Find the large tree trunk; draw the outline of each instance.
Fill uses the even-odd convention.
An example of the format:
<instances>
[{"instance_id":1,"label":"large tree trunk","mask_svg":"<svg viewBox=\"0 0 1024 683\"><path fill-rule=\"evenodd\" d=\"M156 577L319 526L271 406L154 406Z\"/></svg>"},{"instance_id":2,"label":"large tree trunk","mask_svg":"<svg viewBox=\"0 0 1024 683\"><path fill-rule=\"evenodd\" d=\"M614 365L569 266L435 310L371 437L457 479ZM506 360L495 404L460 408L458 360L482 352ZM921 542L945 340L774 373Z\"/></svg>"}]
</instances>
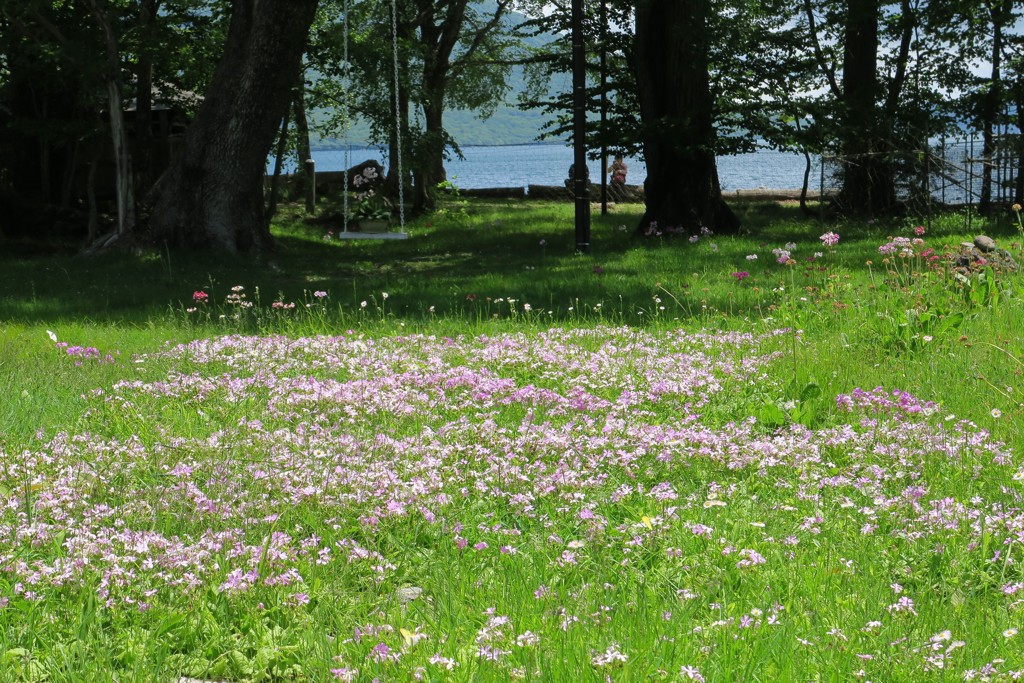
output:
<instances>
[{"instance_id":1,"label":"large tree trunk","mask_svg":"<svg viewBox=\"0 0 1024 683\"><path fill-rule=\"evenodd\" d=\"M421 213L433 211L437 203L437 185L445 179L445 172L443 164L446 139L443 124L443 85L442 90L427 98L424 105L424 132L420 141L420 147L418 151L417 176L413 208L414 212Z\"/></svg>"},{"instance_id":2,"label":"large tree trunk","mask_svg":"<svg viewBox=\"0 0 1024 683\"><path fill-rule=\"evenodd\" d=\"M869 216L890 211L895 204L894 172L888 133L880 123L877 53L879 44L878 28L880 13L880 0L848 0L843 61L843 137L842 150L843 184L840 196L840 203L845 211L852 214Z\"/></svg>"},{"instance_id":3,"label":"large tree trunk","mask_svg":"<svg viewBox=\"0 0 1024 683\"><path fill-rule=\"evenodd\" d=\"M174 244L218 248L232 253L267 247L271 240L264 214L263 187L266 160L280 122L291 101L290 97L318 0L232 0L232 15L225 49L199 111L185 137L182 151L171 165L158 197L150 224L154 238Z\"/></svg>"},{"instance_id":4,"label":"large tree trunk","mask_svg":"<svg viewBox=\"0 0 1024 683\"><path fill-rule=\"evenodd\" d=\"M459 40L467 7L469 0L454 0L443 6L443 14L438 18L439 6L432 0L419 0L417 20L421 43L428 47L422 73L424 132L416 154L417 180L413 211L420 212L433 211L436 207L436 185L444 179L443 160L447 140L443 125L444 102L453 51ZM475 50L472 40L467 49Z\"/></svg>"},{"instance_id":5,"label":"large tree trunk","mask_svg":"<svg viewBox=\"0 0 1024 683\"><path fill-rule=\"evenodd\" d=\"M645 184L646 210L637 229L638 234L644 235L667 231L696 232L703 228L722 233L736 232L740 222L722 199L715 160L715 136L712 116L713 98L709 83L707 18L711 10L709 0L640 0L636 6L636 72L643 131L644 153L648 174Z\"/></svg>"},{"instance_id":6,"label":"large tree trunk","mask_svg":"<svg viewBox=\"0 0 1024 683\"><path fill-rule=\"evenodd\" d=\"M510 0L500 0L494 4L493 13L485 22L467 21L467 11L473 3L469 0L455 0L439 3L434 0L417 0L416 25L419 31L419 42L423 47L421 102L425 121L424 133L416 153L417 181L413 207L418 213L436 209L437 185L445 179L444 160L445 152L450 140L443 123L446 96L451 84L465 77L468 66L478 60L481 53L487 50L488 37L502 25ZM459 53L455 52L456 45L460 47Z\"/></svg>"}]
</instances>

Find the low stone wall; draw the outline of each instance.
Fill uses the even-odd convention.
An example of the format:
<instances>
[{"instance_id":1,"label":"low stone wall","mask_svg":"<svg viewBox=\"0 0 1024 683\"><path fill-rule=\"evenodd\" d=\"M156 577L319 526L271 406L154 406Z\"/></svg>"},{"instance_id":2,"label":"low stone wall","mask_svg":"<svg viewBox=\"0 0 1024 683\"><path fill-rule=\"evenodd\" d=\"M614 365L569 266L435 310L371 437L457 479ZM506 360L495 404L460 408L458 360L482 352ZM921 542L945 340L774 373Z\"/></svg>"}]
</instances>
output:
<instances>
[{"instance_id":1,"label":"low stone wall","mask_svg":"<svg viewBox=\"0 0 1024 683\"><path fill-rule=\"evenodd\" d=\"M483 188L461 189L458 190L459 195L467 197L488 198L517 199L524 199L526 196L526 189L522 187L509 187L505 188Z\"/></svg>"},{"instance_id":2,"label":"low stone wall","mask_svg":"<svg viewBox=\"0 0 1024 683\"><path fill-rule=\"evenodd\" d=\"M531 185L526 188L490 188L464 189L459 191L462 196L492 198L531 199L553 201L574 201L573 189L565 186ZM768 189L760 188L729 191L723 192L723 198L727 201L742 201L746 202L765 201L798 201L802 190L796 189ZM644 199L643 185L608 185L608 201L619 203L642 203ZM600 202L600 186L591 184L589 188L590 201ZM817 201L820 194L817 190L807 192L807 201Z\"/></svg>"},{"instance_id":3,"label":"low stone wall","mask_svg":"<svg viewBox=\"0 0 1024 683\"><path fill-rule=\"evenodd\" d=\"M757 189L744 189L732 191L723 191L722 195L724 200L755 201L799 201L802 190L796 189L771 189L759 188ZM817 201L820 195L820 191L808 189L807 201Z\"/></svg>"},{"instance_id":4,"label":"low stone wall","mask_svg":"<svg viewBox=\"0 0 1024 683\"><path fill-rule=\"evenodd\" d=\"M535 185L530 184L527 189L527 199L574 201L574 192L572 188L565 186L557 186ZM619 203L640 203L644 201L643 188L638 185L608 185L608 201ZM588 188L591 202L601 202L600 185L590 184Z\"/></svg>"}]
</instances>

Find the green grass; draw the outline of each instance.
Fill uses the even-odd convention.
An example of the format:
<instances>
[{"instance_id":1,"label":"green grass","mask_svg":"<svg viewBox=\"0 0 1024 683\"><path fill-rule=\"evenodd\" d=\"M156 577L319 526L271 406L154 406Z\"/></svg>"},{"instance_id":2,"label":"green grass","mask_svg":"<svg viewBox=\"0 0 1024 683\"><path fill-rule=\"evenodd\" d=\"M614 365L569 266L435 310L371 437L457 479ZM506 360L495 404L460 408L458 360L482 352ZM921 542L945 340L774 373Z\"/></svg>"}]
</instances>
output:
<instances>
[{"instance_id":1,"label":"green grass","mask_svg":"<svg viewBox=\"0 0 1024 683\"><path fill-rule=\"evenodd\" d=\"M592 256L574 256L572 205L559 203L452 202L438 214L409 224L410 239L403 242L325 241L326 232L341 229L335 222L307 223L292 206L277 229L278 251L253 260L163 251L132 256L108 255L89 259L74 256L18 257L15 249L0 257L0 320L6 321L0 341L8 351L0 362L35 351L49 359L44 329L60 327L62 340L130 354L164 340L180 340L241 330L298 334L353 328L381 333L407 331L487 332L492 330L539 329L555 324L687 325L736 329L767 318L780 327L795 321L805 332L803 369L822 366L812 374L838 391L853 385L897 384L927 389L930 396L944 396L963 415L977 416L991 409L996 393L976 376L996 377L1019 370L1009 356L1021 358L1016 300L1010 297L992 309L972 311L964 342L944 338L937 352L893 354L878 317L918 303L875 288L885 278L877 249L890 235L909 234L917 219L898 219L887 223L824 225L788 206L739 205L748 235L735 238L705 238L695 245L679 239L643 241L631 237L641 207L621 204L606 218L594 213ZM264 312L239 320L186 312L195 290L207 291L220 316L221 304L235 285L244 286L250 300L258 295ZM934 217L926 238L937 251L971 238L963 214ZM275 300L308 303L317 289L330 292L323 315L299 316L264 310ZM807 267L801 260L822 248L816 237L830 228L843 234L835 255ZM974 233L987 231L1006 245L1017 238L1012 221L1004 217L991 224L973 224ZM780 268L769 251L790 241L799 243L797 268ZM976 392L942 391L945 381L976 384ZM782 320L779 309L788 301L795 320ZM807 301L777 290L796 287ZM751 274L740 284L730 274L740 270ZM951 300L952 287L936 286L942 297ZM864 263L874 260L873 279Z\"/></svg>"},{"instance_id":2,"label":"green grass","mask_svg":"<svg viewBox=\"0 0 1024 683\"><path fill-rule=\"evenodd\" d=\"M452 201L438 214L413 222L404 242L344 242L324 237L336 224L304 222L291 206L275 228L279 249L252 262L168 251L87 259L49 254L52 245L17 244L0 261L0 681L273 680L380 680L686 680L691 666L709 681L960 681L969 673L1006 681L1024 667L1021 563L1024 316L1019 274L982 273L961 281L920 255L928 246L940 254L984 230L1020 258L1013 215L966 230L962 214L933 218L913 258L888 260L877 249L892 236L912 237L917 221L821 224L786 206L743 206L743 236L643 241L630 237L640 207L621 206L594 221L592 256L574 256L571 205ZM98 359L56 348L47 331L68 345L97 348ZM779 265L771 251L796 242L791 265ZM843 236L831 251L817 237L829 229ZM241 286L252 308L226 301ZM861 405L848 412L835 399L843 394Z\"/></svg>"}]
</instances>

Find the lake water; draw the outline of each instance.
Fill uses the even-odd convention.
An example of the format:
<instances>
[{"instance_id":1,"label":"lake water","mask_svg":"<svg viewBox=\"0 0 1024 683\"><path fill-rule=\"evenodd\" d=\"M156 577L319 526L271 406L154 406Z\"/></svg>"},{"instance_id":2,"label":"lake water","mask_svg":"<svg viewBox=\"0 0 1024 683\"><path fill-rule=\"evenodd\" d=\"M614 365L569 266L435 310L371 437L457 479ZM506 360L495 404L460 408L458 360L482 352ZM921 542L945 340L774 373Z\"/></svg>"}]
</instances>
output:
<instances>
[{"instance_id":1,"label":"lake water","mask_svg":"<svg viewBox=\"0 0 1024 683\"><path fill-rule=\"evenodd\" d=\"M464 159L453 158L445 164L449 180L459 187L467 189L505 187L524 187L528 185L563 185L573 158L572 148L557 144L532 144L512 146L475 146L462 148ZM770 150L763 150L753 153L719 158L718 165L721 186L724 191L764 188L775 189L798 189L802 186L805 163L803 155ZM345 150L313 150L317 171L337 171L346 169ZM348 155L350 167L368 159L384 162L383 155L375 148L351 149ZM647 172L642 160L626 158L629 169L627 183L642 184ZM588 163L591 178L596 182L601 176L600 163L592 161ZM812 170L811 187L816 188L816 168Z\"/></svg>"}]
</instances>

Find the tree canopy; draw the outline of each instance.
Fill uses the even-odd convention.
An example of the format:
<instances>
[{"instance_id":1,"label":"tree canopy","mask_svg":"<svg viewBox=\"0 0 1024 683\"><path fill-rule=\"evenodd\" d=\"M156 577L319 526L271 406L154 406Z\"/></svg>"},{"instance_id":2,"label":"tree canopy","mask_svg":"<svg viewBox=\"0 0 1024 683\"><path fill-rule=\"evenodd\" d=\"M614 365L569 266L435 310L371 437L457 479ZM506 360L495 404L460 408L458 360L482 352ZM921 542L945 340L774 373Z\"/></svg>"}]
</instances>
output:
<instances>
[{"instance_id":1,"label":"tree canopy","mask_svg":"<svg viewBox=\"0 0 1024 683\"><path fill-rule=\"evenodd\" d=\"M532 85L520 94L523 105L545 111L551 123L538 137L570 138L570 91L552 87L552 75L569 71L569 3L523 0L397 0L392 24L391 3L366 0L9 0L0 6L0 218L0 234L18 236L70 225L72 234L91 242L106 228L116 235L231 250L269 247L263 191L266 158L282 129L315 130L362 119L376 142L389 147L392 170L401 149L409 178L389 177L392 189L408 185L416 210L431 211L447 154L459 154L459 143L444 124L447 111L466 108L484 116L509 99L510 68L526 68ZM942 136L977 131L982 161L1011 144L1018 159L1012 192L1021 201L1022 5L1012 0L799 0L640 0L586 0L585 26L589 101L588 146L645 157L648 210L638 231L736 228L718 188L715 158L764 146L825 157L840 191L834 201L838 211L871 216L897 212L930 192L930 178L946 160L931 149ZM984 162L979 173L979 206L984 212L1006 193L1006 180ZM603 125L596 121L601 102L608 103Z\"/></svg>"}]
</instances>

